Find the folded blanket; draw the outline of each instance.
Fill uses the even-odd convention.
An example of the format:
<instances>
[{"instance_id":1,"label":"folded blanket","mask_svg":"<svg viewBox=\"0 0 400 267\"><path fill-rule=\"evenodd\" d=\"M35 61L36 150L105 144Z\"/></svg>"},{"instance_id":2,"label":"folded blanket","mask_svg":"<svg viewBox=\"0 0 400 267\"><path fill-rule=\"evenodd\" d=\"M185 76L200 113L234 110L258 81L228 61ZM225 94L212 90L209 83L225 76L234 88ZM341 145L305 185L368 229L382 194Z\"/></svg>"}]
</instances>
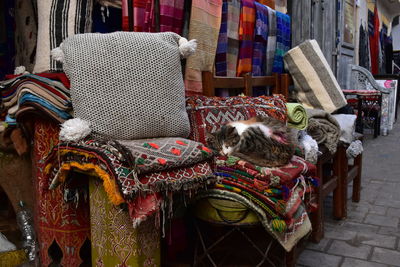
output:
<instances>
[{"instance_id":1,"label":"folded blanket","mask_svg":"<svg viewBox=\"0 0 400 267\"><path fill-rule=\"evenodd\" d=\"M184 188L188 190L206 184L212 173L209 161L212 156L211 151L199 143L181 138L162 138L158 139L127 141L100 141L92 139L83 140L79 142L62 143L54 147L46 159L46 174L48 179L53 178L51 182L51 189L64 182L71 170L75 169L87 173L91 173L103 180L104 187L112 203L119 204L137 196L139 192L143 194L151 194L161 190L176 191Z\"/></svg>"},{"instance_id":2,"label":"folded blanket","mask_svg":"<svg viewBox=\"0 0 400 267\"><path fill-rule=\"evenodd\" d=\"M289 252L297 241L308 233L312 229L308 227L299 232L298 229L303 222L308 220L306 209L310 210L314 208L313 197L314 187L319 183L311 176L315 174L315 166L294 155L290 163L280 168L269 168L256 166L249 163L238 158L218 156L216 163L216 169L215 176L221 177L214 188L219 190L214 190L214 197L223 197L227 194L231 196L236 195L235 200L257 213L266 230L270 232L281 244Z\"/></svg>"},{"instance_id":3,"label":"folded blanket","mask_svg":"<svg viewBox=\"0 0 400 267\"><path fill-rule=\"evenodd\" d=\"M308 124L308 119L307 114L305 109L301 104L295 103L287 103L286 105L288 112L288 125L291 127L296 128L300 130L303 130L307 128Z\"/></svg>"},{"instance_id":4,"label":"folded blanket","mask_svg":"<svg viewBox=\"0 0 400 267\"><path fill-rule=\"evenodd\" d=\"M306 109L308 118L308 123L307 132L312 138L316 140L319 145L324 144L330 152L330 153L335 154L339 140L340 134L340 127L338 123L334 117L327 112L319 109Z\"/></svg>"},{"instance_id":5,"label":"folded blanket","mask_svg":"<svg viewBox=\"0 0 400 267\"><path fill-rule=\"evenodd\" d=\"M355 126L355 122L357 117L356 115L348 114L334 114L336 115L332 115L337 121L339 125L341 130L340 137L340 141L344 142L348 144L349 144L354 141Z\"/></svg>"},{"instance_id":6,"label":"folded blanket","mask_svg":"<svg viewBox=\"0 0 400 267\"><path fill-rule=\"evenodd\" d=\"M285 63L294 81L297 98L301 104L308 108L322 109L330 113L331 113L347 104L346 100L336 79L319 46L316 40L307 40L296 47L288 51L284 56Z\"/></svg>"}]
</instances>

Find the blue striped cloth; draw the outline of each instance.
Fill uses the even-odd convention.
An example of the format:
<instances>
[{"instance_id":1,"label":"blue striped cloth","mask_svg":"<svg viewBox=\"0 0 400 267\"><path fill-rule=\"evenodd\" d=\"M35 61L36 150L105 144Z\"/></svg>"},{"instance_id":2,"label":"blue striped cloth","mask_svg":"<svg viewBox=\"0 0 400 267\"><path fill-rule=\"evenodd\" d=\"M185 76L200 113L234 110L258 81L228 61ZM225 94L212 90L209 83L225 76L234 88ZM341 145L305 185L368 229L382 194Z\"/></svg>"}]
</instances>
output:
<instances>
[{"instance_id":1,"label":"blue striped cloth","mask_svg":"<svg viewBox=\"0 0 400 267\"><path fill-rule=\"evenodd\" d=\"M274 60L272 72L275 73L283 73L284 69L283 57L286 52L290 49L291 43L291 21L290 16L283 13L276 11L277 33L277 42Z\"/></svg>"},{"instance_id":2,"label":"blue striped cloth","mask_svg":"<svg viewBox=\"0 0 400 267\"><path fill-rule=\"evenodd\" d=\"M253 46L252 72L253 76L262 76L266 75L266 50L268 35L268 9L265 5L255 2L256 12L255 35Z\"/></svg>"}]
</instances>

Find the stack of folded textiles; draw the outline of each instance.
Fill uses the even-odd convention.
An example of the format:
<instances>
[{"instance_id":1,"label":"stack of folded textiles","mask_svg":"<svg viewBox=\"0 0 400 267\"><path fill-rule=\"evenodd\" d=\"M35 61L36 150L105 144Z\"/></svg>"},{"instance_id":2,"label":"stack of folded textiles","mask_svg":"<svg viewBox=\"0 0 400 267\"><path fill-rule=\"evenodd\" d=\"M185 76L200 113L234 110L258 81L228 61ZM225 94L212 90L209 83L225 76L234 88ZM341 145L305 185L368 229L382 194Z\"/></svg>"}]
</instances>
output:
<instances>
[{"instance_id":1,"label":"stack of folded textiles","mask_svg":"<svg viewBox=\"0 0 400 267\"><path fill-rule=\"evenodd\" d=\"M220 192L215 191L213 196L213 190L207 193L209 197L213 197L224 198L224 195L230 199L235 195L239 195L237 201L255 211L264 227L276 238L288 252L295 244L311 230L311 226L309 221L307 211L315 210L316 206L314 194L318 181L313 177L315 174L315 166L296 156L286 165L278 168L272 168L256 166L240 159L235 157L217 156L215 175L220 178L215 186Z\"/></svg>"},{"instance_id":2,"label":"stack of folded textiles","mask_svg":"<svg viewBox=\"0 0 400 267\"><path fill-rule=\"evenodd\" d=\"M10 125L15 122L21 120L23 116L32 113L51 118L57 122L61 123L71 118L72 105L71 104L69 88L69 82L64 73L42 73L36 75L30 74L26 74L14 77L1 83L1 91L2 109L7 111L6 123Z\"/></svg>"}]
</instances>

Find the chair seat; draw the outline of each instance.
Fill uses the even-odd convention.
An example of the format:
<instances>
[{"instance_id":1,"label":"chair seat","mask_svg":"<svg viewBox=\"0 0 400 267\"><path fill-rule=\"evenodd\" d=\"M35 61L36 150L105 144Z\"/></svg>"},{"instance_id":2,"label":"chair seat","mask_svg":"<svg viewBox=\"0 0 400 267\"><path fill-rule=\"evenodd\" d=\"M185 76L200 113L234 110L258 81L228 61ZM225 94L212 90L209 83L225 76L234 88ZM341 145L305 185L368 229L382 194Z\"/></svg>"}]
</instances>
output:
<instances>
[{"instance_id":1,"label":"chair seat","mask_svg":"<svg viewBox=\"0 0 400 267\"><path fill-rule=\"evenodd\" d=\"M234 201L214 198L205 198L198 201L195 205L194 212L197 217L202 220L213 223L222 224L249 225L254 225L260 223L257 215L242 204Z\"/></svg>"}]
</instances>

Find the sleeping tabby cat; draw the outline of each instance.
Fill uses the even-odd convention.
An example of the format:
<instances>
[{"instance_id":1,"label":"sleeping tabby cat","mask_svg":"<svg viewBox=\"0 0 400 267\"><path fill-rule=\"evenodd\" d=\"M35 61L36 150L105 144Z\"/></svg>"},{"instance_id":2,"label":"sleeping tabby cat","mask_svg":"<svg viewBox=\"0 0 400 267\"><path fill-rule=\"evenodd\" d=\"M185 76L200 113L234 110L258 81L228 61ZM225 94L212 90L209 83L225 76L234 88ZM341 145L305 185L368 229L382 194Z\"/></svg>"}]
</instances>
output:
<instances>
[{"instance_id":1,"label":"sleeping tabby cat","mask_svg":"<svg viewBox=\"0 0 400 267\"><path fill-rule=\"evenodd\" d=\"M223 155L231 156L235 156L256 165L266 167L274 167L286 165L293 156L295 148L293 144L294 139L288 127L282 122L274 118L257 116L247 120L232 122L222 126L220 130L212 134L208 133L208 137L207 141L209 146Z\"/></svg>"}]
</instances>

